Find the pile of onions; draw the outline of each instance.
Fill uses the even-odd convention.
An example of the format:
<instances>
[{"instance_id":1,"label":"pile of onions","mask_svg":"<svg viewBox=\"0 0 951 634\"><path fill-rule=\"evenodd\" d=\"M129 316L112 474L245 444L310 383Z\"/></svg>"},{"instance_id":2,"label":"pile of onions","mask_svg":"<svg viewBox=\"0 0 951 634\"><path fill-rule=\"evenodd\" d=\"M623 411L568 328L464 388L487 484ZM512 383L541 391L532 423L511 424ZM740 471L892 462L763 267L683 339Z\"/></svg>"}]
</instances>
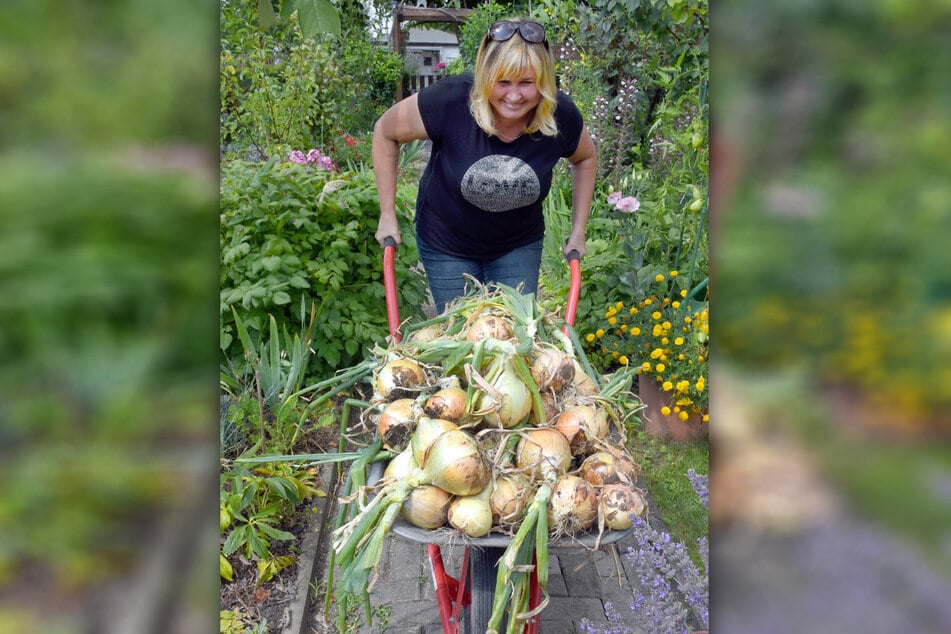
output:
<instances>
[{"instance_id":1,"label":"pile of onions","mask_svg":"<svg viewBox=\"0 0 951 634\"><path fill-rule=\"evenodd\" d=\"M629 528L633 517L646 517L647 507L643 493L635 487L640 468L611 437L611 420L623 436L620 415L638 405L628 392L634 374L618 371L601 387L583 369L584 358L561 333L562 322L544 321L538 305L512 289L512 295L451 304L442 322L415 330L405 342L391 341L374 374L372 405L381 411L376 421L377 440L371 446L383 446L395 453L379 483L357 495L348 490L341 499L365 501L334 533L333 552L343 579L342 590L356 595L366 592L369 576L380 560L384 537L398 516L427 531L447 526L470 538L481 538L496 529L513 537L498 565L497 587L505 587L509 597L493 604L487 630L497 630L506 611L510 628L519 629L527 617L529 571L535 568L540 586L547 582L548 537Z\"/></svg>"}]
</instances>

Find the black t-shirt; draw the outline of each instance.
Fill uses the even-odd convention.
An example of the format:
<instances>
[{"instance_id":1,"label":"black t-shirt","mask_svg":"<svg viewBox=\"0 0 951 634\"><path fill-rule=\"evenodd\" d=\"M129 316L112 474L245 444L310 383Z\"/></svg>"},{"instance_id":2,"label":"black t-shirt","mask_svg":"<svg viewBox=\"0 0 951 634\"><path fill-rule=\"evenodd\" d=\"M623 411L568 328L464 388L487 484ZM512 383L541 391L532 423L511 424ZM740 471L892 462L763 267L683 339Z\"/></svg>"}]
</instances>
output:
<instances>
[{"instance_id":1,"label":"black t-shirt","mask_svg":"<svg viewBox=\"0 0 951 634\"><path fill-rule=\"evenodd\" d=\"M538 133L521 136L510 144L488 135L477 124L469 111L468 98L473 79L470 74L445 78L421 91L418 96L419 111L432 145L431 155L420 184L416 210L417 232L428 245L437 250L452 255L477 259L494 259L513 249L537 241L545 235L542 202L550 190L553 166L563 157L571 156L577 149L583 126L581 114L567 95L559 91L555 113L559 133L551 138Z\"/></svg>"}]
</instances>

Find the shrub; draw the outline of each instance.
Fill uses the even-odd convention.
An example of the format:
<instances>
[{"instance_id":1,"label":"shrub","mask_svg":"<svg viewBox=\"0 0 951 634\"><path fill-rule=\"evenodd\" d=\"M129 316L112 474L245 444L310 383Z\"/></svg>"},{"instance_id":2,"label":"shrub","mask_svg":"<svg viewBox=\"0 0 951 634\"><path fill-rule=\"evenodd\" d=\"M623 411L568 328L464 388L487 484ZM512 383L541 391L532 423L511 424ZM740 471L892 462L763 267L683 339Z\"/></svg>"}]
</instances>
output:
<instances>
[{"instance_id":1,"label":"shrub","mask_svg":"<svg viewBox=\"0 0 951 634\"><path fill-rule=\"evenodd\" d=\"M221 261L220 284L221 349L225 356L240 360L241 350L236 340L231 306L237 310L254 340L268 327L268 314L273 314L279 325L295 332L301 319L298 314L301 301L315 306L310 375L327 376L337 367L352 365L361 358L364 347L383 342L388 333L382 281L381 253L373 237L380 212L372 171L334 173L316 165L273 159L261 164L235 160L224 168L221 190ZM399 265L396 271L403 317L422 317L421 306L425 296L425 279ZM404 262L417 262L415 243L411 232L405 232L401 256ZM407 223L411 200L407 190L400 188L397 195L399 211Z\"/></svg>"}]
</instances>

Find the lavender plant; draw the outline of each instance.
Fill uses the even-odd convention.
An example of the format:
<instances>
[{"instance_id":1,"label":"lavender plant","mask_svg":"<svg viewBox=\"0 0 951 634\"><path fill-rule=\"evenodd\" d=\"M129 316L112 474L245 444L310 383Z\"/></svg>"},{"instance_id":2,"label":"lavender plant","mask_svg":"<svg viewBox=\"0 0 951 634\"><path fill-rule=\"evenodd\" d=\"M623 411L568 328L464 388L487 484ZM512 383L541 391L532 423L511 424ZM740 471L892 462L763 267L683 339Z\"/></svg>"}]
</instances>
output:
<instances>
[{"instance_id":1,"label":"lavender plant","mask_svg":"<svg viewBox=\"0 0 951 634\"><path fill-rule=\"evenodd\" d=\"M669 533L656 530L641 518L633 517L633 534L636 544L628 548L625 557L631 564L637 575L630 605L631 615L626 620L610 601L605 603L606 625L596 625L588 619L583 619L579 626L584 634L635 634L644 630L655 634L684 634L709 628L709 594L708 590L709 556L707 537L699 537L698 542L702 571L692 560L685 545L672 540ZM708 510L709 487L708 477L690 469L687 475L702 505Z\"/></svg>"}]
</instances>

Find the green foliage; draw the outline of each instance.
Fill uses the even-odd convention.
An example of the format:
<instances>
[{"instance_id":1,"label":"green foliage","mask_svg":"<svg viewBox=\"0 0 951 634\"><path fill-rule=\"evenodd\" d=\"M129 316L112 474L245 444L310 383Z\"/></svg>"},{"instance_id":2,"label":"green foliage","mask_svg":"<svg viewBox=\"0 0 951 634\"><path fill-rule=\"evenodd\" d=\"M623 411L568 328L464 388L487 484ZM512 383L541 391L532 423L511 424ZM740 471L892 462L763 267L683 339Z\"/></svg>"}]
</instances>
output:
<instances>
[{"instance_id":1,"label":"green foliage","mask_svg":"<svg viewBox=\"0 0 951 634\"><path fill-rule=\"evenodd\" d=\"M226 558L240 551L246 559L257 561L259 584L265 582L282 569L293 563L293 556L275 556L271 551L272 541L288 541L294 539L294 534L278 528L302 503L317 495L323 495L322 491L318 489L316 475L285 463L262 464L252 471L241 467L233 467L221 475L220 501L221 525L224 541L221 554Z\"/></svg>"},{"instance_id":2,"label":"green foliage","mask_svg":"<svg viewBox=\"0 0 951 634\"><path fill-rule=\"evenodd\" d=\"M294 148L327 147L344 131L362 134L370 131L375 121L392 102L395 88L402 73L403 62L399 56L375 44L363 26L367 17L352 5L344 6L341 13L342 26L335 35L309 35L305 27L302 6L309 8L315 0L297 0L283 5L282 18L259 23L259 3L254 0L240 0L223 6L221 12L220 90L221 98L221 145L228 156L265 158L280 155Z\"/></svg>"},{"instance_id":3,"label":"green foliage","mask_svg":"<svg viewBox=\"0 0 951 634\"><path fill-rule=\"evenodd\" d=\"M512 7L492 2L478 4L473 12L467 18L460 31L459 39L460 57L463 61L465 72L474 72L476 57L481 43L491 24L497 20L516 15Z\"/></svg>"},{"instance_id":4,"label":"green foliage","mask_svg":"<svg viewBox=\"0 0 951 634\"><path fill-rule=\"evenodd\" d=\"M239 27L233 41L222 39L220 70L221 94L221 144L239 151L252 147L258 155L267 157L282 153L289 147L311 147L329 139L336 130L337 115L343 110L343 103L336 99L336 88L346 84L347 79L336 59L334 48L329 42L303 37L298 30L289 29L282 39L270 31L248 32L247 27Z\"/></svg>"},{"instance_id":5,"label":"green foliage","mask_svg":"<svg viewBox=\"0 0 951 634\"><path fill-rule=\"evenodd\" d=\"M281 327L299 318L291 312L303 301L316 303L311 346L316 353L310 369L315 376L327 376L339 367L354 365L367 346L382 342L388 333L382 288L381 253L373 237L379 214L374 178L370 171L333 174L325 170L272 159L261 165L234 160L223 169L221 204L221 348L226 357L239 358L241 353L235 343L234 307L254 339L267 327L270 313ZM397 266L397 278L405 317L420 315L425 293L423 277ZM401 252L407 261L415 262L415 242L408 234ZM400 189L398 206L405 219L409 206L408 193Z\"/></svg>"}]
</instances>

